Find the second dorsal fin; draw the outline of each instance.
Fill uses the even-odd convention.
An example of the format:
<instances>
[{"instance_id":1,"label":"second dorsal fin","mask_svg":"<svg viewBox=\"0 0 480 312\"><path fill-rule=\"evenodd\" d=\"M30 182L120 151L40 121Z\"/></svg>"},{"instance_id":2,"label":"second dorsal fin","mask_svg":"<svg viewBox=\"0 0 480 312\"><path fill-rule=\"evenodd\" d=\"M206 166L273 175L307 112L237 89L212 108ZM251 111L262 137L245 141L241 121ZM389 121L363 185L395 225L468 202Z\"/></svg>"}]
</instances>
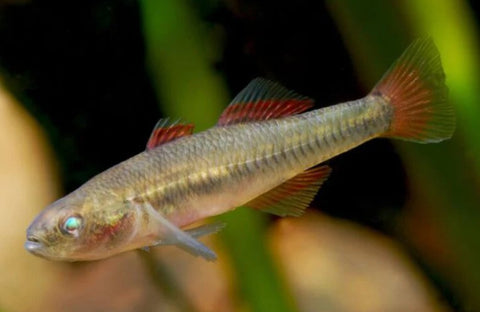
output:
<instances>
[{"instance_id":1,"label":"second dorsal fin","mask_svg":"<svg viewBox=\"0 0 480 312\"><path fill-rule=\"evenodd\" d=\"M223 126L251 121L257 121L283 117L300 113L307 110L313 106L313 100L289 90L279 84L273 82L262 78L256 78L249 83L232 101L219 118L217 126Z\"/></svg>"},{"instance_id":2,"label":"second dorsal fin","mask_svg":"<svg viewBox=\"0 0 480 312\"><path fill-rule=\"evenodd\" d=\"M194 124L182 123L180 121L170 122L169 118L164 119L160 119L155 126L153 130L147 143L147 150L152 149L160 145L176 139L187 135L191 135L193 132Z\"/></svg>"}]
</instances>

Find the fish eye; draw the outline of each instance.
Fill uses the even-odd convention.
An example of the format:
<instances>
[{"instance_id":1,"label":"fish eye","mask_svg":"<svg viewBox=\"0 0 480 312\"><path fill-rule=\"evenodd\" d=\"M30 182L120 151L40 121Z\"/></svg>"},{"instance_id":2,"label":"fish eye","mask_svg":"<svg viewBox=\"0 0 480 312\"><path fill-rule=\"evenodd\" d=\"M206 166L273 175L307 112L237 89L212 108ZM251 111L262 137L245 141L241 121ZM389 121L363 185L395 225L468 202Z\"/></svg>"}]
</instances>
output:
<instances>
[{"instance_id":1,"label":"fish eye","mask_svg":"<svg viewBox=\"0 0 480 312\"><path fill-rule=\"evenodd\" d=\"M71 235L77 236L80 229L82 225L82 218L79 216L74 215L76 216L71 216L66 219L63 223L61 227L60 227L63 233Z\"/></svg>"}]
</instances>

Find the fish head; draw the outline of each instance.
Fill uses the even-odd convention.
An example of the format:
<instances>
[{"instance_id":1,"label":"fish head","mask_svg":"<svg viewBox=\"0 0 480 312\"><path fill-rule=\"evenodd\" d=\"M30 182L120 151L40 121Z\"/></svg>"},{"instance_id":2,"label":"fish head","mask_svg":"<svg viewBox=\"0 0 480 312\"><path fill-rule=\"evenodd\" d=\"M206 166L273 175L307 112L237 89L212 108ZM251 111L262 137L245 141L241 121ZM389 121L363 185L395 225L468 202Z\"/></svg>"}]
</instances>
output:
<instances>
[{"instance_id":1,"label":"fish head","mask_svg":"<svg viewBox=\"0 0 480 312\"><path fill-rule=\"evenodd\" d=\"M33 254L50 260L73 261L93 260L107 257L125 250L126 244L135 229L132 228L135 216L133 211L129 210L123 205L100 202L74 192L48 206L33 220L27 230L27 239L24 246L26 250Z\"/></svg>"},{"instance_id":2,"label":"fish head","mask_svg":"<svg viewBox=\"0 0 480 312\"><path fill-rule=\"evenodd\" d=\"M61 260L75 253L75 249L82 237L85 226L85 220L83 214L83 201L73 193L56 201L48 206L41 212L36 217L27 229L27 239L24 246L26 250L38 256L54 260Z\"/></svg>"}]
</instances>

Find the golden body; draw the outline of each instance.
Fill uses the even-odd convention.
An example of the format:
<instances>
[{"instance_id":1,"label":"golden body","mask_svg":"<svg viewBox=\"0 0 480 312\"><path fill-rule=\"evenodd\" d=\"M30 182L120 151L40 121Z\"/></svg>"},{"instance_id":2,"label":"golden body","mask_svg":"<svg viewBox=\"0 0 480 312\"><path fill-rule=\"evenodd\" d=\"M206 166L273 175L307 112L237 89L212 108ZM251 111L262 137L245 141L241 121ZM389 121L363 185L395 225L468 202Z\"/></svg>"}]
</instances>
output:
<instances>
[{"instance_id":1,"label":"golden body","mask_svg":"<svg viewBox=\"0 0 480 312\"><path fill-rule=\"evenodd\" d=\"M254 208L282 215L299 215L307 206L330 171L326 166L313 168L324 161L376 137L385 136L426 143L444 140L452 135L454 127L453 111L446 101L446 88L437 50L429 38L415 42L397 62L370 94L361 99L303 113L311 105L311 101L269 81L256 79L240 93L222 115L217 126L203 132L191 134L192 125L159 123L153 132L147 150L111 168L93 178L78 189L45 209L28 228L26 248L35 254L52 259L69 260L86 260L102 258L127 250L162 244L175 244L196 255L200 255L210 260L215 258L215 254L198 241L196 237L218 231L219 227L207 226L188 231L180 230L185 226L202 219L223 213L245 204Z\"/></svg>"}]
</instances>

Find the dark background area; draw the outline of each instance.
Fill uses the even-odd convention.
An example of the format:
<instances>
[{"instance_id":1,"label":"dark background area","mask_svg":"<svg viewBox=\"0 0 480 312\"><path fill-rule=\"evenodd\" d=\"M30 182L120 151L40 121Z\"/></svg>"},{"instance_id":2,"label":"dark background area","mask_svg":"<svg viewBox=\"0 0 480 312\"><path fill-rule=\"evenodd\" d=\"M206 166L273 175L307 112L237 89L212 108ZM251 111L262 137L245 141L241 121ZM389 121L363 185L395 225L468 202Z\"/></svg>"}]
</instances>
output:
<instances>
[{"instance_id":1,"label":"dark background area","mask_svg":"<svg viewBox=\"0 0 480 312\"><path fill-rule=\"evenodd\" d=\"M66 192L71 191L97 173L141 151L155 122L162 116L145 65L145 55L137 1L86 1L76 7L69 3L52 3L47 1L5 6L0 8L0 66L7 78L6 83L47 131L58 158ZM288 1L270 1L259 3L252 1L239 1L228 7L222 3L213 10L196 6L206 23L222 28L224 37L222 58L214 66L225 77L233 96L254 77L263 76L280 82L288 87L315 99L318 108L361 97L368 92L359 85L348 54L336 27L321 1L297 1L294 6ZM313 205L330 214L356 220L379 229L389 230L397 210L402 206L406 193L401 162L388 140L376 140L329 161L334 171Z\"/></svg>"},{"instance_id":2,"label":"dark background area","mask_svg":"<svg viewBox=\"0 0 480 312\"><path fill-rule=\"evenodd\" d=\"M81 5L69 2L35 1L22 4L0 4L0 69L7 85L46 130L57 157L65 192L70 192L94 175L143 150L151 130L156 122L163 114L146 67L145 51L138 2L129 0L116 1L83 1ZM190 1L204 21L212 28L220 29L222 52L217 62L212 64L227 81L232 97L254 77L261 76L278 81L290 88L315 99L318 108L361 97L369 92L359 82L342 38L323 1L236 1L211 6ZM408 198L404 168L391 142L387 140L375 140L328 161L334 172L311 205L333 216L354 220L391 235L395 233L396 219ZM452 307L459 304L452 298L447 285L439 285ZM480 7L478 2L469 1L477 17ZM443 283L432 276L438 285Z\"/></svg>"}]
</instances>

